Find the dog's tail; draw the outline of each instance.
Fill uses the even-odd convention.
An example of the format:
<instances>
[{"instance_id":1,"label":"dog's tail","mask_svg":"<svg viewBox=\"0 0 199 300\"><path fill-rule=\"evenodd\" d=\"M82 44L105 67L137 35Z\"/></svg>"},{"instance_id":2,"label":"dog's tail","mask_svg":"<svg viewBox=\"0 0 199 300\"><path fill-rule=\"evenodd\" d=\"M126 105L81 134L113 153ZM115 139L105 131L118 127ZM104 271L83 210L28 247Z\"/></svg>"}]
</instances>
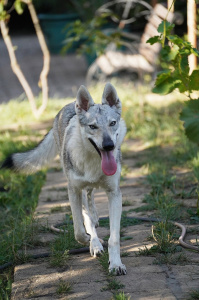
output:
<instances>
[{"instance_id":1,"label":"dog's tail","mask_svg":"<svg viewBox=\"0 0 199 300\"><path fill-rule=\"evenodd\" d=\"M1 167L2 168L7 168L12 169L16 171L20 171L24 173L33 173L41 169L41 167L47 165L57 154L57 147L54 138L53 133L53 129L51 129L41 142L33 149L29 151L20 153L15 153L6 158Z\"/></svg>"}]
</instances>

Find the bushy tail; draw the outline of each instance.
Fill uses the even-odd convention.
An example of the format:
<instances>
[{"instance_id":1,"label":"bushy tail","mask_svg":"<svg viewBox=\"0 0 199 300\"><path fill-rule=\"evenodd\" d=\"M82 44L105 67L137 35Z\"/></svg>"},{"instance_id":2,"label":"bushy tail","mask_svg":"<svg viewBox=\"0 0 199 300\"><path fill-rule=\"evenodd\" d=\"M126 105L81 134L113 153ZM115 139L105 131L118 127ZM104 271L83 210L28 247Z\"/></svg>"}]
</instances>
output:
<instances>
[{"instance_id":1,"label":"bushy tail","mask_svg":"<svg viewBox=\"0 0 199 300\"><path fill-rule=\"evenodd\" d=\"M9 156L3 163L1 167L2 168L8 168L12 169L16 171L20 171L24 173L33 173L41 169L41 167L46 165L58 154L57 149L53 134L53 130L52 128L49 132L41 142L33 149L29 151L20 153L15 153Z\"/></svg>"}]
</instances>

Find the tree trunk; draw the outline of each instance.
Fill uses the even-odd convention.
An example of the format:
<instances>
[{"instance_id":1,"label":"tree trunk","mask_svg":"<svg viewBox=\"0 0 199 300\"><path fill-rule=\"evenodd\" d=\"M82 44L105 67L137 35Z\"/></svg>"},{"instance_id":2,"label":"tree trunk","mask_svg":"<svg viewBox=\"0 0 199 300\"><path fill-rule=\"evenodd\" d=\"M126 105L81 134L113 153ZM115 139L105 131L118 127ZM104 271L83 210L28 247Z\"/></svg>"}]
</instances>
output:
<instances>
[{"instance_id":1,"label":"tree trunk","mask_svg":"<svg viewBox=\"0 0 199 300\"><path fill-rule=\"evenodd\" d=\"M192 46L196 48L197 46L196 26L196 5L195 0L187 0L187 18L188 36L188 40L192 45ZM189 57L190 74L194 69L198 68L197 67L197 57L193 54L192 53Z\"/></svg>"}]
</instances>

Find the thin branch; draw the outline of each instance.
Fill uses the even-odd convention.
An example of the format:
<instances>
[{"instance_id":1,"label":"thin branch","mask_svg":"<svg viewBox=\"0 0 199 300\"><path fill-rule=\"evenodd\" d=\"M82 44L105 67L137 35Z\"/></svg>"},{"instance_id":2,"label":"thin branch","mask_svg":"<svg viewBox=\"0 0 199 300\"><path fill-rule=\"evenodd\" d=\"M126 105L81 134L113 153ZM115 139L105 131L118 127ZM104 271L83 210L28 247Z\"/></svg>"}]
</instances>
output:
<instances>
[{"instance_id":1,"label":"thin branch","mask_svg":"<svg viewBox=\"0 0 199 300\"><path fill-rule=\"evenodd\" d=\"M1 20L0 23L1 32L9 54L11 65L11 67L13 71L16 75L22 86L26 94L28 99L33 113L36 118L38 118L37 110L35 102L34 96L30 87L25 77L18 64L15 53L14 47L12 43L11 39L9 35L9 30L6 24L6 22L5 20Z\"/></svg>"},{"instance_id":2,"label":"thin branch","mask_svg":"<svg viewBox=\"0 0 199 300\"><path fill-rule=\"evenodd\" d=\"M47 77L49 72L50 60L50 56L48 48L42 31L39 22L34 6L32 3L32 0L21 0L26 4L27 4L35 29L38 39L41 49L43 53L43 68L40 75L39 85L41 85L42 91L42 104L38 110L38 114L41 115L45 109L47 105L48 99L48 86Z\"/></svg>"}]
</instances>

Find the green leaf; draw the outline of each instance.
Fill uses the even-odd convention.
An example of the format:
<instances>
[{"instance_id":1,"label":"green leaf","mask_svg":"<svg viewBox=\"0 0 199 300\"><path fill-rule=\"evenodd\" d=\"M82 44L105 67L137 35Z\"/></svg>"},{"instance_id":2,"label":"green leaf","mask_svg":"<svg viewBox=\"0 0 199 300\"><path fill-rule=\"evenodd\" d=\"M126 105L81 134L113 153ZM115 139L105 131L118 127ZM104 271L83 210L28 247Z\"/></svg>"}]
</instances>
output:
<instances>
[{"instance_id":1,"label":"green leaf","mask_svg":"<svg viewBox=\"0 0 199 300\"><path fill-rule=\"evenodd\" d=\"M167 77L166 79L159 84L156 84L155 82L155 87L151 90L155 93L162 94L160 95L165 95L171 93L172 91L180 86L182 82L180 79L173 78L171 77Z\"/></svg>"},{"instance_id":2,"label":"green leaf","mask_svg":"<svg viewBox=\"0 0 199 300\"><path fill-rule=\"evenodd\" d=\"M4 6L2 2L0 2L0 15L4 10Z\"/></svg>"},{"instance_id":3,"label":"green leaf","mask_svg":"<svg viewBox=\"0 0 199 300\"><path fill-rule=\"evenodd\" d=\"M192 48L191 51L194 55L199 56L199 52L196 48Z\"/></svg>"},{"instance_id":4,"label":"green leaf","mask_svg":"<svg viewBox=\"0 0 199 300\"><path fill-rule=\"evenodd\" d=\"M171 48L168 46L166 46L163 48L162 49L160 53L161 53L161 57L163 60L169 62L167 61L171 61L174 60L179 52L179 47L176 45L175 45Z\"/></svg>"},{"instance_id":5,"label":"green leaf","mask_svg":"<svg viewBox=\"0 0 199 300\"><path fill-rule=\"evenodd\" d=\"M166 70L165 70L158 72L155 84L158 85L163 82L171 76L171 71L172 70L168 69Z\"/></svg>"},{"instance_id":6,"label":"green leaf","mask_svg":"<svg viewBox=\"0 0 199 300\"><path fill-rule=\"evenodd\" d=\"M22 14L23 12L22 4L20 0L16 0L14 4L15 9L18 14Z\"/></svg>"},{"instance_id":7,"label":"green leaf","mask_svg":"<svg viewBox=\"0 0 199 300\"><path fill-rule=\"evenodd\" d=\"M187 136L191 141L196 143L199 144L199 99L195 99L197 100L192 100L185 102L185 105L181 113L180 114L180 121L181 119L184 123L185 132Z\"/></svg>"},{"instance_id":8,"label":"green leaf","mask_svg":"<svg viewBox=\"0 0 199 300\"><path fill-rule=\"evenodd\" d=\"M186 75L190 74L189 73L189 69L188 56L183 56L181 59L181 60L180 64L182 72Z\"/></svg>"},{"instance_id":9,"label":"green leaf","mask_svg":"<svg viewBox=\"0 0 199 300\"><path fill-rule=\"evenodd\" d=\"M167 37L169 41L171 41L173 44L180 45L184 44L183 38L182 40L179 36L175 35L168 35Z\"/></svg>"},{"instance_id":10,"label":"green leaf","mask_svg":"<svg viewBox=\"0 0 199 300\"><path fill-rule=\"evenodd\" d=\"M175 25L170 23L167 21L163 20L159 25L157 31L160 33L164 33L165 31L167 36L168 35L174 27Z\"/></svg>"},{"instance_id":11,"label":"green leaf","mask_svg":"<svg viewBox=\"0 0 199 300\"><path fill-rule=\"evenodd\" d=\"M194 70L190 76L190 90L199 90L199 70Z\"/></svg>"},{"instance_id":12,"label":"green leaf","mask_svg":"<svg viewBox=\"0 0 199 300\"><path fill-rule=\"evenodd\" d=\"M179 47L176 45L175 45L172 47L167 59L168 59L168 61L174 60L176 57L179 51Z\"/></svg>"},{"instance_id":13,"label":"green leaf","mask_svg":"<svg viewBox=\"0 0 199 300\"><path fill-rule=\"evenodd\" d=\"M150 38L145 42L151 44L152 45L158 42L160 42L160 36L155 36Z\"/></svg>"}]
</instances>

